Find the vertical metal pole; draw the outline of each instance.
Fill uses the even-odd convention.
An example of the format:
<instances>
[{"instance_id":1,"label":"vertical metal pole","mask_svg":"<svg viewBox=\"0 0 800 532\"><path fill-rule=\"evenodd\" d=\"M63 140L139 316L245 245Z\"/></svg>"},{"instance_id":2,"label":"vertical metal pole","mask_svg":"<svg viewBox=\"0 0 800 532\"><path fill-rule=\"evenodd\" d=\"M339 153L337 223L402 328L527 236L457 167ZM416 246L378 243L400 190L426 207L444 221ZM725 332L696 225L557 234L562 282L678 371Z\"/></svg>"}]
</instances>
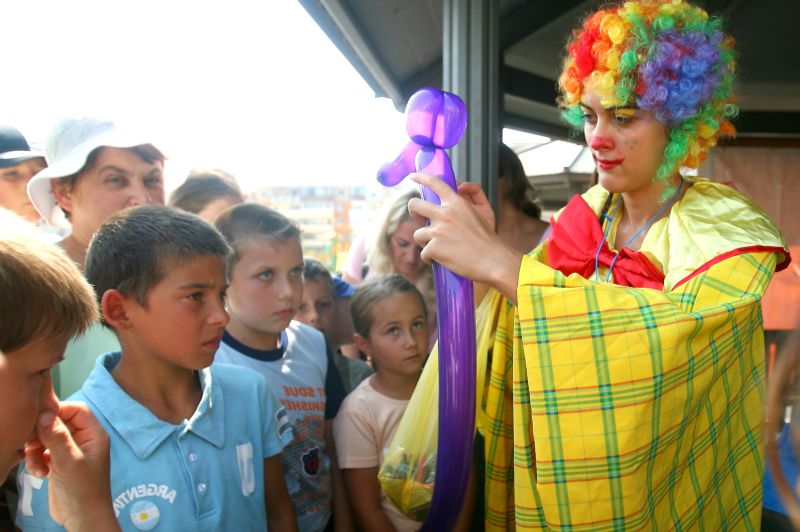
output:
<instances>
[{"instance_id":1,"label":"vertical metal pole","mask_svg":"<svg viewBox=\"0 0 800 532\"><path fill-rule=\"evenodd\" d=\"M469 120L465 139L452 149L451 157L456 177L462 180L480 183L495 206L497 202L497 144L501 138L499 74L499 15L496 0L444 0L443 27L443 81L445 90L456 93L465 101L469 115Z\"/></svg>"},{"instance_id":2,"label":"vertical metal pole","mask_svg":"<svg viewBox=\"0 0 800 532\"><path fill-rule=\"evenodd\" d=\"M461 510L468 481L475 430L475 339L472 283L435 264L434 269L440 327L439 348L439 434L435 480L430 509L421 529L422 532L451 531ZM498 70L497 13L494 0L444 0L443 78L445 89L461 96L467 105L468 125L465 138L452 149L453 168L457 178L483 184L496 206L498 117ZM456 439L445 442L444 433ZM465 410L453 406L470 406ZM465 321L464 308L468 308Z\"/></svg>"}]
</instances>

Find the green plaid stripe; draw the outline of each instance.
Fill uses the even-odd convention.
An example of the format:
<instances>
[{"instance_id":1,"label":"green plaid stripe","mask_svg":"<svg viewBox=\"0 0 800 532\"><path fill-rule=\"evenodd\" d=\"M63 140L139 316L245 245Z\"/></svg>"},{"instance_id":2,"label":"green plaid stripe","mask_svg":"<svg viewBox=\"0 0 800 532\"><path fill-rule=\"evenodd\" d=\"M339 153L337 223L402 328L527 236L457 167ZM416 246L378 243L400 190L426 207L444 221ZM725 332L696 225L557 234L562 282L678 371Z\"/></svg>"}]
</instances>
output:
<instances>
[{"instance_id":1,"label":"green plaid stripe","mask_svg":"<svg viewBox=\"0 0 800 532\"><path fill-rule=\"evenodd\" d=\"M619 445L617 440L616 423L614 412L614 398L612 394L612 381L608 365L607 354L604 336L605 324L595 292L586 290L586 303L595 359L596 375L598 386L598 395L605 438L606 466L606 474L608 481L611 501L613 525L623 526L624 511L622 504L622 487L619 481L621 475L620 466Z\"/></svg>"},{"instance_id":2,"label":"green plaid stripe","mask_svg":"<svg viewBox=\"0 0 800 532\"><path fill-rule=\"evenodd\" d=\"M676 386L682 385L691 377L709 370L719 371L720 354L736 347L734 338L727 333L728 329L722 329L720 335L711 338L707 346L695 355L690 363L679 366L672 371L662 375L658 384L663 392L670 391ZM601 409L603 405L601 390L593 388L578 390L559 390L559 414L581 410ZM615 383L614 401L618 407L636 404L652 396L656 391L656 383L652 381L639 381L627 383ZM696 320L687 320L687 326L693 327L688 334L691 339L697 336L696 328L703 323ZM533 397L530 406L535 409L542 409L547 406L543 398ZM642 328L632 328L628 333L648 329ZM727 319L720 324L720 328L728 323ZM725 315L729 314L726 309Z\"/></svg>"}]
</instances>

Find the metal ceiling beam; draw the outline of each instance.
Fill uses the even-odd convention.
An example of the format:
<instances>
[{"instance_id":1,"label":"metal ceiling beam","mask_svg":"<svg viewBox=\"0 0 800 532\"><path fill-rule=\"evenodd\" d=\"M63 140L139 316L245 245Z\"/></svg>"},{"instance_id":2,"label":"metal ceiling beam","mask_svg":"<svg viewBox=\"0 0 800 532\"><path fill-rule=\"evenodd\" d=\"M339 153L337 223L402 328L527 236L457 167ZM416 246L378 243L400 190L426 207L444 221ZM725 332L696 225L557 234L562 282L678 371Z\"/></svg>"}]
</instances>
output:
<instances>
[{"instance_id":1,"label":"metal ceiling beam","mask_svg":"<svg viewBox=\"0 0 800 532\"><path fill-rule=\"evenodd\" d=\"M299 0L300 3L307 12L316 22L332 42L347 59L359 74L363 77L366 82L375 92L377 97L387 97L387 95L368 68L362 62L358 60L357 54L342 31L332 18L326 9L320 4L320 0Z\"/></svg>"},{"instance_id":2,"label":"metal ceiling beam","mask_svg":"<svg viewBox=\"0 0 800 532\"><path fill-rule=\"evenodd\" d=\"M500 40L499 47L500 52L505 50L572 9L587 1L585 0L563 0L559 2L535 0L508 13L499 22L499 30L497 34ZM440 57L415 73L410 77L399 83L400 91L403 96L403 104L395 103L401 108L407 99L418 89L424 86L442 86L443 61Z\"/></svg>"},{"instance_id":3,"label":"metal ceiling beam","mask_svg":"<svg viewBox=\"0 0 800 532\"><path fill-rule=\"evenodd\" d=\"M501 78L503 93L515 96L551 106L555 106L558 93L555 80L543 77L529 72L505 65L501 67L500 80Z\"/></svg>"},{"instance_id":4,"label":"metal ceiling beam","mask_svg":"<svg viewBox=\"0 0 800 532\"><path fill-rule=\"evenodd\" d=\"M403 100L399 85L376 52L376 47L371 44L360 24L344 0L320 0L320 4L326 11L358 57L387 96L395 102Z\"/></svg>"},{"instance_id":5,"label":"metal ceiling beam","mask_svg":"<svg viewBox=\"0 0 800 532\"><path fill-rule=\"evenodd\" d=\"M800 136L800 112L753 111L740 111L739 115L733 122L739 136L754 135L779 135Z\"/></svg>"},{"instance_id":6,"label":"metal ceiling beam","mask_svg":"<svg viewBox=\"0 0 800 532\"><path fill-rule=\"evenodd\" d=\"M723 15L726 19L730 16L731 12L735 10L741 2L741 0L705 0L703 7L706 12L710 15Z\"/></svg>"},{"instance_id":7,"label":"metal ceiling beam","mask_svg":"<svg viewBox=\"0 0 800 532\"><path fill-rule=\"evenodd\" d=\"M500 50L504 51L529 36L535 33L540 29L573 9L586 2L586 0L529 0L527 3L506 14L501 20L500 41Z\"/></svg>"},{"instance_id":8,"label":"metal ceiling beam","mask_svg":"<svg viewBox=\"0 0 800 532\"><path fill-rule=\"evenodd\" d=\"M426 86L439 87L443 87L443 62L441 57L415 73L410 77L400 83L401 92L406 101L416 90Z\"/></svg>"}]
</instances>

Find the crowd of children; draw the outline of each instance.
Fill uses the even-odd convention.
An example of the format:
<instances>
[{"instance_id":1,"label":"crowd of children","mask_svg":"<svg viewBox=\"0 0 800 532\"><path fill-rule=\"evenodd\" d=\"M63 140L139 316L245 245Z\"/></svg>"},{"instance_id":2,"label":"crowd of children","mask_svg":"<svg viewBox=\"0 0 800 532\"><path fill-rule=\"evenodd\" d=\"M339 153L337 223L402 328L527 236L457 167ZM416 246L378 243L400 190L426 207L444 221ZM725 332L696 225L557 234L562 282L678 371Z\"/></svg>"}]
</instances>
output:
<instances>
[{"instance_id":1,"label":"crowd of children","mask_svg":"<svg viewBox=\"0 0 800 532\"><path fill-rule=\"evenodd\" d=\"M17 504L10 509L21 530L155 529L176 530L414 530L421 525L404 518L381 494L376 472L428 354L428 308L416 287L400 275L374 275L358 289L330 273L321 262L303 257L300 226L277 211L245 200L231 175L215 170L192 173L165 205L162 153L146 139L107 121L83 118L62 120L45 141L44 154L37 154L14 129L17 150L6 149L0 134L0 161L6 174L20 174L28 202L0 190L4 230L0 238L0 272L3 334L0 343L0 390L19 396L19 408L3 418L2 473L5 477L24 456L24 462L15 473ZM61 220L70 228L56 239L42 231Z\"/></svg>"}]
</instances>

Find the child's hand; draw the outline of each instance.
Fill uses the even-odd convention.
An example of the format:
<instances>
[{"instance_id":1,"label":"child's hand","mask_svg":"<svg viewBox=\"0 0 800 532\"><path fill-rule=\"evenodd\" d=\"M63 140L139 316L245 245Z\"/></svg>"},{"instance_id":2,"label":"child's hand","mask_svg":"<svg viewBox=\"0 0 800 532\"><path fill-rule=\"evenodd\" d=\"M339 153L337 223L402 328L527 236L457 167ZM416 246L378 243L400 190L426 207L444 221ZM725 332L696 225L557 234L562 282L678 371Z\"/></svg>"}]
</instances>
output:
<instances>
[{"instance_id":1,"label":"child's hand","mask_svg":"<svg viewBox=\"0 0 800 532\"><path fill-rule=\"evenodd\" d=\"M25 454L26 469L32 474L38 477L48 476L49 485L48 490L49 508L52 519L69 530L118 530L118 525L112 510L109 473L109 439L102 427L85 404L77 402L65 402L60 404L58 414L48 410L41 412L37 421L36 436L26 445Z\"/></svg>"}]
</instances>

